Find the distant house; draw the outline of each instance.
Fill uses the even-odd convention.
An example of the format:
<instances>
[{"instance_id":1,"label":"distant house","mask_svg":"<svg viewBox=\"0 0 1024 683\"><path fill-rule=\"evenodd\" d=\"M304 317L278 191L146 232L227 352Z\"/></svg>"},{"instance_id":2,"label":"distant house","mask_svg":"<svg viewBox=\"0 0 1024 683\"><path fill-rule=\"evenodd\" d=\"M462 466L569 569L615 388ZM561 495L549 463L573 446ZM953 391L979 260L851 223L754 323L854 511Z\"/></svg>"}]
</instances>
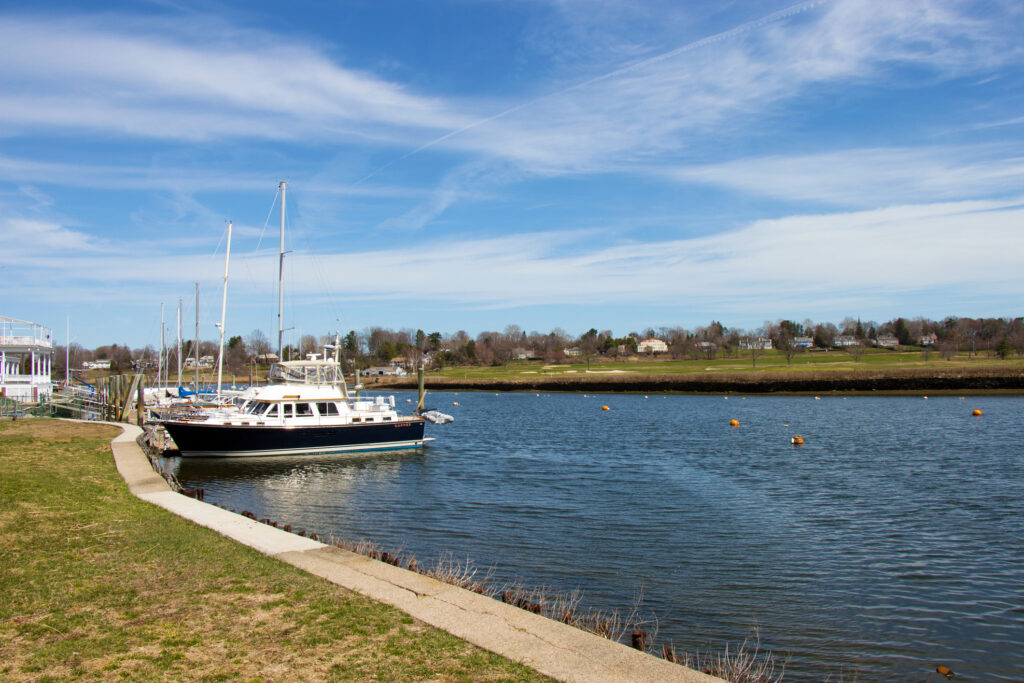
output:
<instances>
[{"instance_id":1,"label":"distant house","mask_svg":"<svg viewBox=\"0 0 1024 683\"><path fill-rule=\"evenodd\" d=\"M582 354L582 350L578 347L571 347L563 349L563 354L567 357L580 357Z\"/></svg>"},{"instance_id":2,"label":"distant house","mask_svg":"<svg viewBox=\"0 0 1024 683\"><path fill-rule=\"evenodd\" d=\"M839 335L834 340L833 344L837 347L850 347L859 345L859 341L853 335Z\"/></svg>"},{"instance_id":3,"label":"distant house","mask_svg":"<svg viewBox=\"0 0 1024 683\"><path fill-rule=\"evenodd\" d=\"M715 350L718 348L716 344L712 342L708 341L700 341L695 344L697 348L703 351L710 350Z\"/></svg>"},{"instance_id":4,"label":"distant house","mask_svg":"<svg viewBox=\"0 0 1024 683\"><path fill-rule=\"evenodd\" d=\"M256 355L253 359L256 364L263 365L269 365L275 363L279 361L277 354L268 352L263 354Z\"/></svg>"},{"instance_id":5,"label":"distant house","mask_svg":"<svg viewBox=\"0 0 1024 683\"><path fill-rule=\"evenodd\" d=\"M883 335L878 335L875 341L876 346L881 347L894 348L899 346L899 342L898 338L892 335L887 334Z\"/></svg>"},{"instance_id":6,"label":"distant house","mask_svg":"<svg viewBox=\"0 0 1024 683\"><path fill-rule=\"evenodd\" d=\"M396 376L401 377L406 376L407 372L404 368L391 366L378 366L369 368L360 373L364 376Z\"/></svg>"},{"instance_id":7,"label":"distant house","mask_svg":"<svg viewBox=\"0 0 1024 683\"><path fill-rule=\"evenodd\" d=\"M83 362L82 367L89 370L95 370L100 369L105 370L109 370L111 366L111 361L108 359L104 359L100 360Z\"/></svg>"},{"instance_id":8,"label":"distant house","mask_svg":"<svg viewBox=\"0 0 1024 683\"><path fill-rule=\"evenodd\" d=\"M938 341L937 335L934 333L923 334L920 340L920 346L930 346L935 345Z\"/></svg>"},{"instance_id":9,"label":"distant house","mask_svg":"<svg viewBox=\"0 0 1024 683\"><path fill-rule=\"evenodd\" d=\"M773 347L771 338L765 337L758 337L756 338L744 338L740 340L739 345L740 350L771 350Z\"/></svg>"},{"instance_id":10,"label":"distant house","mask_svg":"<svg viewBox=\"0 0 1024 683\"><path fill-rule=\"evenodd\" d=\"M643 340L638 343L637 348L637 353L668 353L668 344L662 340L655 338L649 338Z\"/></svg>"},{"instance_id":11,"label":"distant house","mask_svg":"<svg viewBox=\"0 0 1024 683\"><path fill-rule=\"evenodd\" d=\"M517 347L512 350L511 356L512 360L527 360L529 357L529 351L526 349L521 347Z\"/></svg>"},{"instance_id":12,"label":"distant house","mask_svg":"<svg viewBox=\"0 0 1024 683\"><path fill-rule=\"evenodd\" d=\"M808 336L795 336L793 339L794 345L799 348L811 348L814 344L813 338Z\"/></svg>"}]
</instances>

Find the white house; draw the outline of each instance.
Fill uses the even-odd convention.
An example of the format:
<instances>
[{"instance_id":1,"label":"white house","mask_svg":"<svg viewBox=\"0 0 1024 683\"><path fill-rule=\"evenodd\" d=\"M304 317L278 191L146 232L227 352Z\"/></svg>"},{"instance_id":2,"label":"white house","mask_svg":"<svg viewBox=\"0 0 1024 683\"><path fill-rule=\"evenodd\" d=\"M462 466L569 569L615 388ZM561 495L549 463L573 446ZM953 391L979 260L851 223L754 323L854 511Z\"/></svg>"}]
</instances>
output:
<instances>
[{"instance_id":1,"label":"white house","mask_svg":"<svg viewBox=\"0 0 1024 683\"><path fill-rule=\"evenodd\" d=\"M930 333L923 335L920 339L920 346L930 346L935 345L938 341L937 335L934 333Z\"/></svg>"},{"instance_id":2,"label":"white house","mask_svg":"<svg viewBox=\"0 0 1024 683\"><path fill-rule=\"evenodd\" d=\"M834 346L839 347L850 347L859 345L859 341L853 335L838 335L833 342Z\"/></svg>"},{"instance_id":3,"label":"white house","mask_svg":"<svg viewBox=\"0 0 1024 683\"><path fill-rule=\"evenodd\" d=\"M814 343L812 337L806 336L794 336L793 341L795 346L801 348L808 348L812 347Z\"/></svg>"},{"instance_id":4,"label":"white house","mask_svg":"<svg viewBox=\"0 0 1024 683\"><path fill-rule=\"evenodd\" d=\"M638 343L637 348L637 353L664 353L668 352L668 344L662 340L655 338L649 338L643 340Z\"/></svg>"},{"instance_id":5,"label":"white house","mask_svg":"<svg viewBox=\"0 0 1024 683\"><path fill-rule=\"evenodd\" d=\"M884 335L878 335L875 340L875 344L880 347L887 347L894 348L899 345L899 341L897 337L890 335L882 334Z\"/></svg>"},{"instance_id":6,"label":"white house","mask_svg":"<svg viewBox=\"0 0 1024 683\"><path fill-rule=\"evenodd\" d=\"M109 370L111 366L111 361L108 359L100 359L102 360L88 361L84 361L82 365L83 369L92 370Z\"/></svg>"},{"instance_id":7,"label":"white house","mask_svg":"<svg viewBox=\"0 0 1024 683\"><path fill-rule=\"evenodd\" d=\"M739 345L740 350L771 350L773 347L771 338L765 337L758 337L756 338L744 338L740 340Z\"/></svg>"}]
</instances>

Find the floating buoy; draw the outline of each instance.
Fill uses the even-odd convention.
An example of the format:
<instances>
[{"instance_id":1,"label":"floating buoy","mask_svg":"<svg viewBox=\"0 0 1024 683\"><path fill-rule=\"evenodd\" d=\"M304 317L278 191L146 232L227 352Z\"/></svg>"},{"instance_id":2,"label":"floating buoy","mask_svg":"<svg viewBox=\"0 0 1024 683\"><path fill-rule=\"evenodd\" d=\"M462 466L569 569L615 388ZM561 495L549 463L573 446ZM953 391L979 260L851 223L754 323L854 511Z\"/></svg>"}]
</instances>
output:
<instances>
[{"instance_id":1,"label":"floating buoy","mask_svg":"<svg viewBox=\"0 0 1024 683\"><path fill-rule=\"evenodd\" d=\"M923 396L924 401L925 400L928 400L929 397L927 396Z\"/></svg>"},{"instance_id":2,"label":"floating buoy","mask_svg":"<svg viewBox=\"0 0 1024 683\"><path fill-rule=\"evenodd\" d=\"M732 419L729 424L731 425L729 426L735 427L739 426L740 422L736 419Z\"/></svg>"},{"instance_id":3,"label":"floating buoy","mask_svg":"<svg viewBox=\"0 0 1024 683\"><path fill-rule=\"evenodd\" d=\"M815 395L814 400L821 400L820 397L816 396Z\"/></svg>"},{"instance_id":4,"label":"floating buoy","mask_svg":"<svg viewBox=\"0 0 1024 683\"><path fill-rule=\"evenodd\" d=\"M979 409L975 409L971 412L973 416L982 416L983 412Z\"/></svg>"},{"instance_id":5,"label":"floating buoy","mask_svg":"<svg viewBox=\"0 0 1024 683\"><path fill-rule=\"evenodd\" d=\"M458 406L460 405L459 402L453 402L453 406Z\"/></svg>"},{"instance_id":6,"label":"floating buoy","mask_svg":"<svg viewBox=\"0 0 1024 683\"><path fill-rule=\"evenodd\" d=\"M803 437L799 435L796 435L792 437L791 442L793 445L803 445L804 441Z\"/></svg>"},{"instance_id":7,"label":"floating buoy","mask_svg":"<svg viewBox=\"0 0 1024 683\"><path fill-rule=\"evenodd\" d=\"M603 411L608 411L610 410L609 406L605 405L603 405L602 408Z\"/></svg>"},{"instance_id":8,"label":"floating buoy","mask_svg":"<svg viewBox=\"0 0 1024 683\"><path fill-rule=\"evenodd\" d=\"M938 665L936 669L937 672L943 675L948 679L952 679L955 674L947 667L942 665Z\"/></svg>"},{"instance_id":9,"label":"floating buoy","mask_svg":"<svg viewBox=\"0 0 1024 683\"><path fill-rule=\"evenodd\" d=\"M411 403L411 399L406 399L406 403Z\"/></svg>"}]
</instances>

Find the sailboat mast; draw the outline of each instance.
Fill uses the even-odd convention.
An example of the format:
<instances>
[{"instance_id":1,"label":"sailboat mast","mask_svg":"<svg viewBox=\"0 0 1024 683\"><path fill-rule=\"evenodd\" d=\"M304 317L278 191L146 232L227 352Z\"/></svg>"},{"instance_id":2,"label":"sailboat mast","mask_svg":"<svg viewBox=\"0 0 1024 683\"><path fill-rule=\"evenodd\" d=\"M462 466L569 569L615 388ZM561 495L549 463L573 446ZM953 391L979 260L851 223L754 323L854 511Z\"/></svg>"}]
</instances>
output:
<instances>
[{"instance_id":1,"label":"sailboat mast","mask_svg":"<svg viewBox=\"0 0 1024 683\"><path fill-rule=\"evenodd\" d=\"M199 304L199 281L194 284L196 289L195 302L195 342L193 350L195 378L195 391L199 392Z\"/></svg>"},{"instance_id":2,"label":"sailboat mast","mask_svg":"<svg viewBox=\"0 0 1024 683\"><path fill-rule=\"evenodd\" d=\"M228 221L228 227L223 290L221 320L219 325L220 333L218 367L217 404L220 407L221 397L221 388L223 369L224 341L225 327L226 303L229 263L232 228L232 222Z\"/></svg>"},{"instance_id":3,"label":"sailboat mast","mask_svg":"<svg viewBox=\"0 0 1024 683\"><path fill-rule=\"evenodd\" d=\"M161 303L160 326L160 349L158 361L157 386L162 387L161 380L163 375L165 347L164 342L164 331L165 327L164 322L164 303Z\"/></svg>"},{"instance_id":4,"label":"sailboat mast","mask_svg":"<svg viewBox=\"0 0 1024 683\"><path fill-rule=\"evenodd\" d=\"M181 386L182 364L182 300L180 297L177 314L177 384Z\"/></svg>"},{"instance_id":5,"label":"sailboat mast","mask_svg":"<svg viewBox=\"0 0 1024 683\"><path fill-rule=\"evenodd\" d=\"M278 287L279 291L278 328L278 361L284 361L282 354L283 350L283 266L285 254L284 236L285 222L286 182L280 181L281 208L280 231L279 270L279 280Z\"/></svg>"}]
</instances>

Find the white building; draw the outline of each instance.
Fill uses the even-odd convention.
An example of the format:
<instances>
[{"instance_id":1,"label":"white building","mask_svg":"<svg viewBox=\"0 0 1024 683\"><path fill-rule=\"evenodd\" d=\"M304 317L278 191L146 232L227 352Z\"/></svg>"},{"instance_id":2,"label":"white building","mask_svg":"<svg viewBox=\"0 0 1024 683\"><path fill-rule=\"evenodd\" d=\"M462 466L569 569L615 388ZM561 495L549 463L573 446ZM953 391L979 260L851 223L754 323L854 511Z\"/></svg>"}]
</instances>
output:
<instances>
[{"instance_id":1,"label":"white building","mask_svg":"<svg viewBox=\"0 0 1024 683\"><path fill-rule=\"evenodd\" d=\"M754 338L742 338L739 342L739 346L740 350L770 350L774 347L771 338L767 337L760 337Z\"/></svg>"},{"instance_id":2,"label":"white building","mask_svg":"<svg viewBox=\"0 0 1024 683\"><path fill-rule=\"evenodd\" d=\"M51 375L52 365L53 343L51 330L39 324L0 316L0 391L9 398L24 402L48 399L52 393Z\"/></svg>"},{"instance_id":3,"label":"white building","mask_svg":"<svg viewBox=\"0 0 1024 683\"><path fill-rule=\"evenodd\" d=\"M643 340L638 343L637 348L637 353L664 353L668 352L668 344L662 340L655 338L649 338Z\"/></svg>"},{"instance_id":4,"label":"white building","mask_svg":"<svg viewBox=\"0 0 1024 683\"><path fill-rule=\"evenodd\" d=\"M860 343L856 337L851 335L840 335L835 338L833 344L837 347L847 347L858 346Z\"/></svg>"},{"instance_id":5,"label":"white building","mask_svg":"<svg viewBox=\"0 0 1024 683\"><path fill-rule=\"evenodd\" d=\"M111 366L111 361L108 359L100 359L102 360L88 361L84 361L82 364L83 369L90 370L109 370Z\"/></svg>"}]
</instances>

